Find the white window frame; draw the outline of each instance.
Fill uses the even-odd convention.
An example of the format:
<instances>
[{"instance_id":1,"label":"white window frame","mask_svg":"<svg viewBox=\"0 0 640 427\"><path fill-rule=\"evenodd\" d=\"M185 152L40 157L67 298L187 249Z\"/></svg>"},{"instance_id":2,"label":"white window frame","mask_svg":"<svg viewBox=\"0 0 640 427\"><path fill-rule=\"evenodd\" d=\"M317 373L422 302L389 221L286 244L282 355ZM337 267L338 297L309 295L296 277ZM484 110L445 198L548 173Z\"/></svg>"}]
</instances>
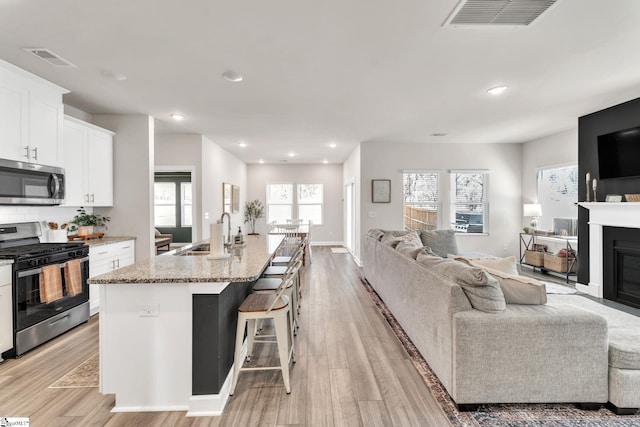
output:
<instances>
[{"instance_id":1,"label":"white window frame","mask_svg":"<svg viewBox=\"0 0 640 427\"><path fill-rule=\"evenodd\" d=\"M291 215L294 216L294 207L296 196L296 188L294 183L287 182L285 183L268 183L265 188L266 194L265 201L266 199L267 215L267 223L271 223L273 220L271 217L271 210L270 208L272 205L277 206L291 206ZM269 187L277 185L281 186L286 185L291 186L292 196L291 203L271 203L269 199Z\"/></svg>"},{"instance_id":2,"label":"white window frame","mask_svg":"<svg viewBox=\"0 0 640 427\"><path fill-rule=\"evenodd\" d=\"M437 229L441 228L443 215L442 204L442 170L427 169L422 170L403 170L403 177L402 181L403 189L402 197L403 205L403 228L414 229L407 226L405 222L406 216L405 214L407 205L416 207L425 206L429 207L434 206L434 203L428 202L422 203L418 202L412 203L406 203L404 191L405 179L405 174L415 174L420 173L437 175L437 199L435 203L435 209L437 212L437 220L435 226Z\"/></svg>"},{"instance_id":3,"label":"white window frame","mask_svg":"<svg viewBox=\"0 0 640 427\"><path fill-rule=\"evenodd\" d=\"M267 209L267 224L273 221L270 215L270 205L276 205L280 206L289 205L291 206L291 218L295 219L299 218L299 208L301 205L308 206L319 205L321 209L320 215L321 219L320 223L313 222L313 226L324 225L324 183L312 183L268 183L265 188L266 194L265 200L267 201L266 205ZM292 203L269 203L269 187L272 185L292 185ZM299 199L299 185L318 185L321 187L322 199L322 203L301 203Z\"/></svg>"},{"instance_id":4,"label":"white window frame","mask_svg":"<svg viewBox=\"0 0 640 427\"><path fill-rule=\"evenodd\" d=\"M489 234L490 215L489 206L489 197L490 187L489 170L483 169L462 169L460 170L450 170L450 215L451 229L455 230L457 233L472 236L480 236ZM458 205L467 205L472 203L460 203L456 202L457 179L458 175L466 175L469 174L483 174L483 179L482 188L483 186L482 202L472 204L482 205L482 214L483 228L481 232L470 232L463 231L462 225L456 225L456 216Z\"/></svg>"}]
</instances>

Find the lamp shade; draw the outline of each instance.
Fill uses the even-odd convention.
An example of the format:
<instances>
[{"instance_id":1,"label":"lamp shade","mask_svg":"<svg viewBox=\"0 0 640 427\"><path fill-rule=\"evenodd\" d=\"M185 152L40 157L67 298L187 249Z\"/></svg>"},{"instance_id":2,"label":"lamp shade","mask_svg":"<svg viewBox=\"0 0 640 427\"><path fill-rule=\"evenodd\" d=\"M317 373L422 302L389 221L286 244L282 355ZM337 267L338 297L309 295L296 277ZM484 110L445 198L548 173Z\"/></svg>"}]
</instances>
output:
<instances>
[{"instance_id":1,"label":"lamp shade","mask_svg":"<svg viewBox=\"0 0 640 427\"><path fill-rule=\"evenodd\" d=\"M523 216L528 217L537 217L542 215L541 205L539 204L524 204L523 207Z\"/></svg>"}]
</instances>

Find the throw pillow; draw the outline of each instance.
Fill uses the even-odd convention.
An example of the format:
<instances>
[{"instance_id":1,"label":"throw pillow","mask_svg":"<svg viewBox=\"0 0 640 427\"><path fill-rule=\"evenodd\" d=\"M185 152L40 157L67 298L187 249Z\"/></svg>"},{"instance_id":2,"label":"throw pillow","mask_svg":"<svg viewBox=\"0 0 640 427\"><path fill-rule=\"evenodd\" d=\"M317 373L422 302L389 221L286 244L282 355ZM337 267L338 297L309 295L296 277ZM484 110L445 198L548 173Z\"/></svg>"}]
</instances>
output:
<instances>
[{"instance_id":1,"label":"throw pillow","mask_svg":"<svg viewBox=\"0 0 640 427\"><path fill-rule=\"evenodd\" d=\"M495 313L503 311L506 306L505 299L497 280L480 268L468 266L463 263L453 260L430 255L418 254L417 261L436 272L450 279L462 287L473 308L486 312Z\"/></svg>"},{"instance_id":2,"label":"throw pillow","mask_svg":"<svg viewBox=\"0 0 640 427\"><path fill-rule=\"evenodd\" d=\"M401 237L403 243L408 243L414 246L415 247L423 247L423 245L419 235L417 231L411 231Z\"/></svg>"},{"instance_id":3,"label":"throw pillow","mask_svg":"<svg viewBox=\"0 0 640 427\"><path fill-rule=\"evenodd\" d=\"M159 230L156 228L154 229L155 235L159 235L161 234Z\"/></svg>"},{"instance_id":4,"label":"throw pillow","mask_svg":"<svg viewBox=\"0 0 640 427\"><path fill-rule=\"evenodd\" d=\"M506 273L502 271L484 267L485 271L495 278L498 282L503 293L506 303L510 304L533 305L539 305L546 304L547 300L546 287L543 283L535 279Z\"/></svg>"},{"instance_id":5,"label":"throw pillow","mask_svg":"<svg viewBox=\"0 0 640 427\"><path fill-rule=\"evenodd\" d=\"M382 230L378 229L370 229L367 234L377 240L380 241L380 240L384 235L385 234Z\"/></svg>"},{"instance_id":6,"label":"throw pillow","mask_svg":"<svg viewBox=\"0 0 640 427\"><path fill-rule=\"evenodd\" d=\"M399 242L395 249L399 252L415 260L419 253L424 252L425 247L421 246L416 247L416 246L410 243L404 242Z\"/></svg>"},{"instance_id":7,"label":"throw pillow","mask_svg":"<svg viewBox=\"0 0 640 427\"><path fill-rule=\"evenodd\" d=\"M402 236L397 236L392 232L385 232L385 233L381 239L381 243L386 244L394 248L402 241Z\"/></svg>"},{"instance_id":8,"label":"throw pillow","mask_svg":"<svg viewBox=\"0 0 640 427\"><path fill-rule=\"evenodd\" d=\"M515 256L511 256L503 258L472 258L449 254L447 258L452 258L458 261L462 261L470 265L478 267L486 267L495 270L502 271L509 274L518 276L517 264Z\"/></svg>"},{"instance_id":9,"label":"throw pillow","mask_svg":"<svg viewBox=\"0 0 640 427\"><path fill-rule=\"evenodd\" d=\"M457 254L459 253L456 239L455 230L428 230L430 231L422 230L420 236L424 246L428 246L438 255L444 258L449 254Z\"/></svg>"}]
</instances>

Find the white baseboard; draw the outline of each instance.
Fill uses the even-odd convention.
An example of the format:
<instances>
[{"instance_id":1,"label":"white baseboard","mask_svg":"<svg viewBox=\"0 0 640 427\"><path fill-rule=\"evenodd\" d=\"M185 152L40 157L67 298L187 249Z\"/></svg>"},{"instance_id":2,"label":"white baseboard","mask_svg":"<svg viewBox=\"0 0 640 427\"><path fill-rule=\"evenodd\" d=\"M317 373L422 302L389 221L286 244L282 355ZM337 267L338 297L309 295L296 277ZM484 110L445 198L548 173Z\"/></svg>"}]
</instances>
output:
<instances>
[{"instance_id":1,"label":"white baseboard","mask_svg":"<svg viewBox=\"0 0 640 427\"><path fill-rule=\"evenodd\" d=\"M185 411L189 408L185 405L168 405L166 406L115 406L111 411L112 413L139 412L170 412Z\"/></svg>"},{"instance_id":2,"label":"white baseboard","mask_svg":"<svg viewBox=\"0 0 640 427\"><path fill-rule=\"evenodd\" d=\"M205 395L195 395L190 396L186 417L220 416L228 400L233 376L234 366L233 364L220 390L219 394ZM241 356L241 360L246 359L247 349L246 340L244 340Z\"/></svg>"},{"instance_id":3,"label":"white baseboard","mask_svg":"<svg viewBox=\"0 0 640 427\"><path fill-rule=\"evenodd\" d=\"M343 242L341 241L312 241L311 244L311 246L343 246Z\"/></svg>"}]
</instances>

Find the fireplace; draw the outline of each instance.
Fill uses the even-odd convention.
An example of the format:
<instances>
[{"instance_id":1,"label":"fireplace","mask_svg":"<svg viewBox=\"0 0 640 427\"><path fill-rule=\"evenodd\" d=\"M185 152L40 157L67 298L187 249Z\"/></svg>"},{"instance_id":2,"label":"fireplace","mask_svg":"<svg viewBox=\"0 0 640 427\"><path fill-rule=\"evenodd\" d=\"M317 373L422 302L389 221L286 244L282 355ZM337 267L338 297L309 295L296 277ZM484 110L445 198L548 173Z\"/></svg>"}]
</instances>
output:
<instances>
[{"instance_id":1,"label":"fireplace","mask_svg":"<svg viewBox=\"0 0 640 427\"><path fill-rule=\"evenodd\" d=\"M640 229L619 227L603 227L603 294L604 298L628 305L640 309Z\"/></svg>"}]
</instances>

